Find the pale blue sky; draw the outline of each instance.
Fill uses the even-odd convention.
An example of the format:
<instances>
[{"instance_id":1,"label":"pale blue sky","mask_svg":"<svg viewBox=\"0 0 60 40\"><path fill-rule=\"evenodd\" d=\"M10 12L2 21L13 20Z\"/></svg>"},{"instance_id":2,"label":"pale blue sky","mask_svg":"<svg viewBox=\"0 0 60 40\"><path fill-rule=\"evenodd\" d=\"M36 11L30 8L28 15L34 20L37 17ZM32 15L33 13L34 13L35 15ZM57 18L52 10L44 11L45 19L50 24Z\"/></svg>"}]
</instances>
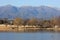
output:
<instances>
[{"instance_id":1,"label":"pale blue sky","mask_svg":"<svg viewBox=\"0 0 60 40\"><path fill-rule=\"evenodd\" d=\"M15 6L19 6L17 7L22 6L41 6L42 5L55 7L60 7L60 0L0 0L0 6L2 6L10 4Z\"/></svg>"}]
</instances>

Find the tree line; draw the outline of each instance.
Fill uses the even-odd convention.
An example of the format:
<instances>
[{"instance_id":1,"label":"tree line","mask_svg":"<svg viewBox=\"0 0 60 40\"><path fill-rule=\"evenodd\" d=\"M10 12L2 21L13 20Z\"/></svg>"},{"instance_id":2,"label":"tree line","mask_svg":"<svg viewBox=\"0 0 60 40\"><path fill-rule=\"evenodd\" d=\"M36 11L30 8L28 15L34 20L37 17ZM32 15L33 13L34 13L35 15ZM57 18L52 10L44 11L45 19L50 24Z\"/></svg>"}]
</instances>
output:
<instances>
[{"instance_id":1,"label":"tree line","mask_svg":"<svg viewBox=\"0 0 60 40\"><path fill-rule=\"evenodd\" d=\"M8 23L10 25L17 25L17 27L23 25L23 26L27 25L31 25L33 27L34 26L44 28L51 28L55 26L56 25L60 26L60 17L56 18L54 18L46 20L47 19L38 19L34 18L28 19L16 18L10 21L6 18L2 20L0 20L0 24L5 24L7 27Z\"/></svg>"}]
</instances>

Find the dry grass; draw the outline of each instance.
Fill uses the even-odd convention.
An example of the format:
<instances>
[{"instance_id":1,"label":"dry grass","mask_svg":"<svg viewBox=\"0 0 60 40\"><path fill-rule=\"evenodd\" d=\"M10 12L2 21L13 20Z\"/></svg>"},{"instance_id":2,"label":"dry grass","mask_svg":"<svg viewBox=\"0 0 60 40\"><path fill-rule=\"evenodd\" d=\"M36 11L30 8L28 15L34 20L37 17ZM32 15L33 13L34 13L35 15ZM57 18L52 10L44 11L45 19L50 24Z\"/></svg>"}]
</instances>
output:
<instances>
[{"instance_id":1,"label":"dry grass","mask_svg":"<svg viewBox=\"0 0 60 40\"><path fill-rule=\"evenodd\" d=\"M6 25L1 24L0 27L0 32L6 31L10 32L8 31L17 31L17 27L14 25L7 25L7 28ZM35 30L33 29L37 30L41 28L34 28L36 27L30 28L29 29L29 25L28 28L24 28L26 26L19 26L18 30L20 31L24 31L24 29L27 29L25 30L30 29L32 29ZM46 30L56 30L60 31L60 28L46 28ZM43 29L43 28L42 27L42 29Z\"/></svg>"}]
</instances>

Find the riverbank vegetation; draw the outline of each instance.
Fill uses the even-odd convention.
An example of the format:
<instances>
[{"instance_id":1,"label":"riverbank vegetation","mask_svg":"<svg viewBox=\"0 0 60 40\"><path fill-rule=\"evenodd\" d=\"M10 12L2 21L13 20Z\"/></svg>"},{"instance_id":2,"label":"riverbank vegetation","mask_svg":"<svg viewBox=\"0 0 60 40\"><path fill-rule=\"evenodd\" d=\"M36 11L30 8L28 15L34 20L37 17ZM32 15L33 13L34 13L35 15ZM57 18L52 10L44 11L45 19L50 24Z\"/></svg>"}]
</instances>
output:
<instances>
[{"instance_id":1,"label":"riverbank vegetation","mask_svg":"<svg viewBox=\"0 0 60 40\"><path fill-rule=\"evenodd\" d=\"M56 17L58 18L46 19L38 19L34 18L28 19L16 18L12 20L6 19L8 18L0 19L0 29L1 31L5 30L4 31L8 30L6 31L31 31L29 32L36 31L53 31L57 30L60 31L60 17ZM2 25L1 27L2 24L6 26L3 27ZM2 27L2 30L1 29Z\"/></svg>"}]
</instances>

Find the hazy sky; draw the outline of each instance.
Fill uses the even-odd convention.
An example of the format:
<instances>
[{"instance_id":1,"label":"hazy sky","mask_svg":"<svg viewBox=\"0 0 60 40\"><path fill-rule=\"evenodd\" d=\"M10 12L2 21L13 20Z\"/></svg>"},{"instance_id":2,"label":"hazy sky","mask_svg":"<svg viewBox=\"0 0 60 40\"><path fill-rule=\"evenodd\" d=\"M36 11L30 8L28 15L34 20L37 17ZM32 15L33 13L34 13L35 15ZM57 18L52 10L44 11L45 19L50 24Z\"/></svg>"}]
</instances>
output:
<instances>
[{"instance_id":1,"label":"hazy sky","mask_svg":"<svg viewBox=\"0 0 60 40\"><path fill-rule=\"evenodd\" d=\"M55 7L60 7L60 0L0 0L0 6L2 6L10 4L15 6L19 6L17 7L22 6L41 6L42 5Z\"/></svg>"}]
</instances>

